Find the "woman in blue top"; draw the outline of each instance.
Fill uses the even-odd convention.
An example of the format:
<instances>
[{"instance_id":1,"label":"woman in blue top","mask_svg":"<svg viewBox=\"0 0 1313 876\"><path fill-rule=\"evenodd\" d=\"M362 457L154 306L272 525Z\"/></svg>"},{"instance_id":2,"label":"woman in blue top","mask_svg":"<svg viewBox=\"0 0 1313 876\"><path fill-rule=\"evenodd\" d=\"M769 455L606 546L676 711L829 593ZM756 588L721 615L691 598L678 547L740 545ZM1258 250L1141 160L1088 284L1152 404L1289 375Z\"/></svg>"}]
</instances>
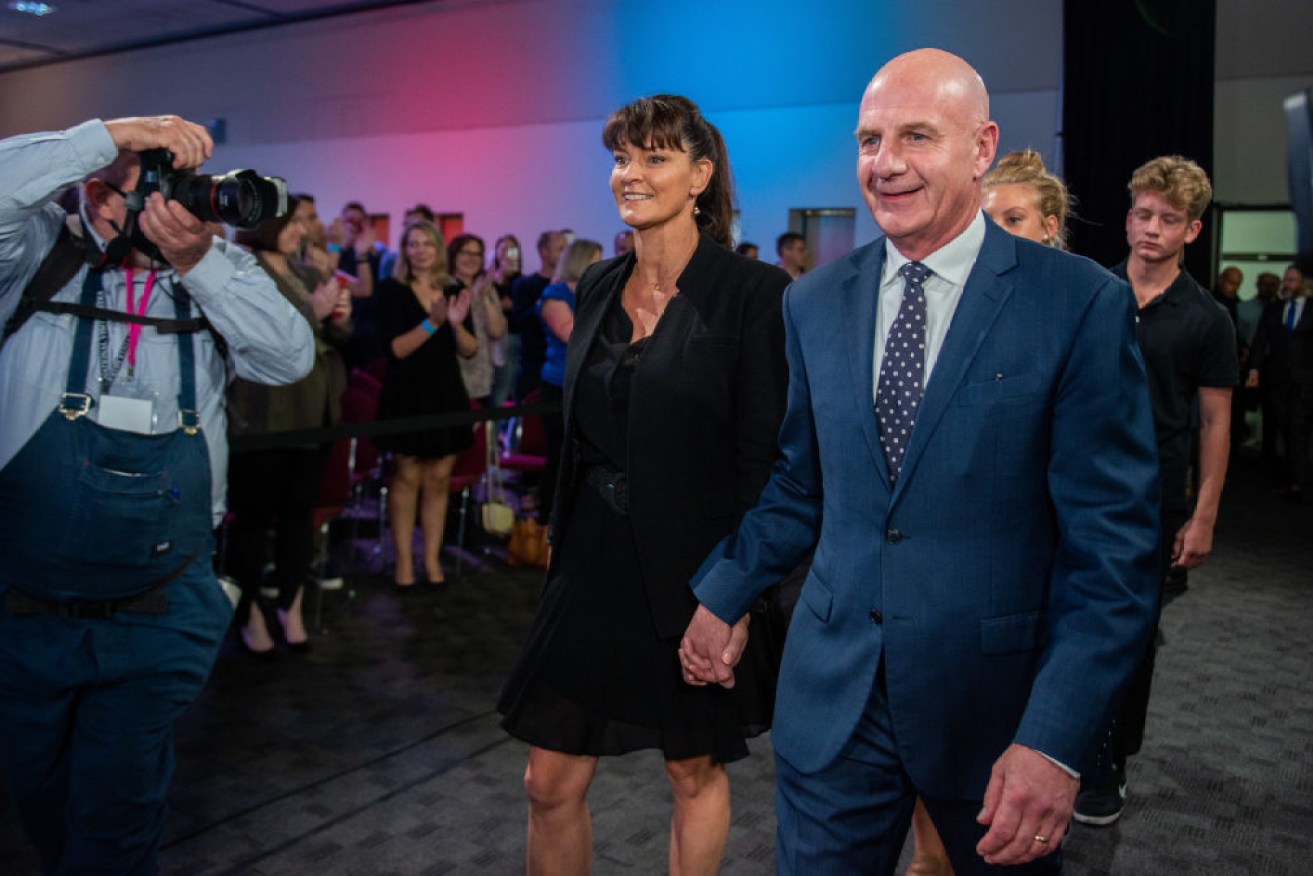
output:
<instances>
[{"instance_id":1,"label":"woman in blue top","mask_svg":"<svg viewBox=\"0 0 1313 876\"><path fill-rule=\"evenodd\" d=\"M574 322L574 290L587 268L601 259L602 247L598 242L577 238L566 250L559 261L557 272L535 306L535 311L543 323L546 340L544 363L540 373L540 399L544 402L561 402L566 353ZM564 428L562 412L544 415L544 435L546 442L546 457L539 499L539 518L545 523L550 512L555 493Z\"/></svg>"}]
</instances>

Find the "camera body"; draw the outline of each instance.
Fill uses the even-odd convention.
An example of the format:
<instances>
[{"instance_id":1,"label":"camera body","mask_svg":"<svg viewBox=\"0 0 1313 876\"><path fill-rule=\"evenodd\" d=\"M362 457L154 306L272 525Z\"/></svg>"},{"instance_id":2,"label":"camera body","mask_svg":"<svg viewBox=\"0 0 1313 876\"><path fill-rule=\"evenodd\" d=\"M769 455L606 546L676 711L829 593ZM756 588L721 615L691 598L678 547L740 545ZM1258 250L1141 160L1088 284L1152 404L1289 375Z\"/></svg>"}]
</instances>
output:
<instances>
[{"instance_id":1,"label":"camera body","mask_svg":"<svg viewBox=\"0 0 1313 876\"><path fill-rule=\"evenodd\" d=\"M261 177L250 169L235 170L220 176L198 174L189 170L177 170L172 167L173 155L168 149L152 149L139 152L141 175L135 192L143 203L150 194L158 190L165 199L177 201L200 220L220 222L237 228L250 229L269 219L284 215L287 210L287 186L283 179L276 177Z\"/></svg>"}]
</instances>

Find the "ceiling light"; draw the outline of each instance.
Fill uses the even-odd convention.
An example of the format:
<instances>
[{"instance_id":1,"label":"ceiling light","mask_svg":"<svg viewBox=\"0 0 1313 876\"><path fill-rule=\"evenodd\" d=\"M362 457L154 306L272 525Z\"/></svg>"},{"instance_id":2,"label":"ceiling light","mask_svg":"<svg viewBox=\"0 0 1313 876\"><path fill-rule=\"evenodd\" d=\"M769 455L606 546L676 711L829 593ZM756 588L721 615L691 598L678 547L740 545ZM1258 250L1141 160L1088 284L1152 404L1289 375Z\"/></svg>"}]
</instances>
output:
<instances>
[{"instance_id":1,"label":"ceiling light","mask_svg":"<svg viewBox=\"0 0 1313 876\"><path fill-rule=\"evenodd\" d=\"M8 4L8 8L20 12L32 14L38 16L42 16L55 12L55 7L43 2L35 2L35 0L12 0Z\"/></svg>"}]
</instances>

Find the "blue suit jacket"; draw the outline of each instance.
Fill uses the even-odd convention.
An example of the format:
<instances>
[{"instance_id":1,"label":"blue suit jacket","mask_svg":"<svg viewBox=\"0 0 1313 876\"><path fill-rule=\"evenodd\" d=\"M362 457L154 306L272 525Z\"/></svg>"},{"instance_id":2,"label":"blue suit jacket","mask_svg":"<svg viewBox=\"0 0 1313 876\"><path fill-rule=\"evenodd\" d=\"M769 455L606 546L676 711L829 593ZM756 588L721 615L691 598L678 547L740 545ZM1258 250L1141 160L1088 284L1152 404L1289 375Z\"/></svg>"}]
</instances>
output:
<instances>
[{"instance_id":1,"label":"blue suit jacket","mask_svg":"<svg viewBox=\"0 0 1313 876\"><path fill-rule=\"evenodd\" d=\"M780 457L758 505L708 559L693 581L697 598L722 619L732 620L815 545L815 557L791 625L782 667L773 735L776 752L804 773L823 768L843 751L868 699L882 656L899 758L921 792L944 798L979 798L994 760L1015 740L1078 769L1098 738L1148 639L1157 599L1158 484L1154 434L1145 375L1134 333L1134 301L1128 286L1091 261L1012 237L988 222L986 236L929 380L897 485L891 484L873 413L873 363L877 298L885 250L882 238L794 282L784 300L790 382Z\"/></svg>"}]
</instances>

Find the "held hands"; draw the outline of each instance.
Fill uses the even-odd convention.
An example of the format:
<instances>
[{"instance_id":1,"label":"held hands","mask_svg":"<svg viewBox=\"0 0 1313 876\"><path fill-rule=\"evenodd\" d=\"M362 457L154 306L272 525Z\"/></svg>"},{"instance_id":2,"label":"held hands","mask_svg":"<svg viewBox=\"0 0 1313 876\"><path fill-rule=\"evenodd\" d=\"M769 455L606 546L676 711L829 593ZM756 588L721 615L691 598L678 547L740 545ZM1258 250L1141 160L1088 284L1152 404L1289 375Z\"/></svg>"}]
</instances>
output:
<instances>
[{"instance_id":1,"label":"held hands","mask_svg":"<svg viewBox=\"0 0 1313 876\"><path fill-rule=\"evenodd\" d=\"M209 250L213 241L213 236L208 226L175 201L166 201L158 191L150 195L138 220L141 229L145 236L158 246L162 255L180 276L184 276L200 262Z\"/></svg>"},{"instance_id":2,"label":"held hands","mask_svg":"<svg viewBox=\"0 0 1313 876\"><path fill-rule=\"evenodd\" d=\"M1049 854L1061 843L1069 822L1080 781L1034 749L1014 743L995 761L977 822L990 827L975 849L988 864L1009 866L1022 864Z\"/></svg>"},{"instance_id":3,"label":"held hands","mask_svg":"<svg viewBox=\"0 0 1313 876\"><path fill-rule=\"evenodd\" d=\"M699 604L678 649L684 681L694 687L714 683L731 689L735 683L733 668L738 664L747 641L749 616L745 614L732 628L703 606Z\"/></svg>"},{"instance_id":4,"label":"held hands","mask_svg":"<svg viewBox=\"0 0 1313 876\"><path fill-rule=\"evenodd\" d=\"M173 169L189 169L197 167L212 155L213 142L205 127L173 115L147 117L128 117L105 122L105 126L116 146L122 152L137 152L154 148L165 148L174 154Z\"/></svg>"}]
</instances>

